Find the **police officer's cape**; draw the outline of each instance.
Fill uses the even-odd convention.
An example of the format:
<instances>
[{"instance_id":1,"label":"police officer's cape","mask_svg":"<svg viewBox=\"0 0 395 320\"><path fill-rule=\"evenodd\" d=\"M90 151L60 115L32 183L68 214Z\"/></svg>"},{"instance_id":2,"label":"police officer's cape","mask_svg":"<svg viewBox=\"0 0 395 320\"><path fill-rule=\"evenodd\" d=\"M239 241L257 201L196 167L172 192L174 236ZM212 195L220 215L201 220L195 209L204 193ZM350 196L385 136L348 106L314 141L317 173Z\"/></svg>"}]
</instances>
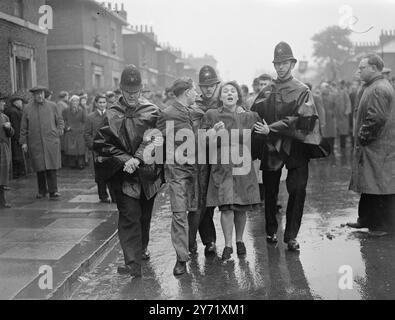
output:
<instances>
[{"instance_id":1,"label":"police officer's cape","mask_svg":"<svg viewBox=\"0 0 395 320\"><path fill-rule=\"evenodd\" d=\"M281 130L282 135L295 139L309 146L309 153L310 158L321 158L329 156L331 151L328 142L323 138L321 133L320 122L311 92L304 87L295 87L287 93L291 101L298 100L298 106L293 115L286 117L286 121L276 121L276 125L270 130L275 133L276 131L276 127L282 127ZM275 103L276 95L274 86L268 86L259 93L253 104L252 110L270 110L269 104L272 105ZM280 149L284 139L279 139L275 145L276 149ZM282 123L288 128L285 131ZM260 115L264 120L264 116ZM286 102L281 103L286 104Z\"/></svg>"}]
</instances>

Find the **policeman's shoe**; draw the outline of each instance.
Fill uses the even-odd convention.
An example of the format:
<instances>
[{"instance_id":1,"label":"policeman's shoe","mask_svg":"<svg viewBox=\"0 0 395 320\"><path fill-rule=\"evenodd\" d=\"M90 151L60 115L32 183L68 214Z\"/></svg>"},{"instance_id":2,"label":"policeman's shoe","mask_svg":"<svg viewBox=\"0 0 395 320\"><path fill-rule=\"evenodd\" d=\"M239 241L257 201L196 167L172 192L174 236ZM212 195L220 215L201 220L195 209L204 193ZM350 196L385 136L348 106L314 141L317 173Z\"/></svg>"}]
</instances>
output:
<instances>
[{"instance_id":1,"label":"policeman's shoe","mask_svg":"<svg viewBox=\"0 0 395 320\"><path fill-rule=\"evenodd\" d=\"M246 248L243 242L242 241L238 241L237 243L236 241L237 255L241 256L246 255Z\"/></svg>"},{"instance_id":2,"label":"policeman's shoe","mask_svg":"<svg viewBox=\"0 0 395 320\"><path fill-rule=\"evenodd\" d=\"M186 273L187 270L186 263L185 261L178 261L178 259L175 265L173 270L173 274L176 276L182 275L182 274Z\"/></svg>"},{"instance_id":3,"label":"policeman's shoe","mask_svg":"<svg viewBox=\"0 0 395 320\"><path fill-rule=\"evenodd\" d=\"M146 247L144 250L143 248L142 256L142 260L149 260L150 258L150 253Z\"/></svg>"},{"instance_id":4,"label":"policeman's shoe","mask_svg":"<svg viewBox=\"0 0 395 320\"><path fill-rule=\"evenodd\" d=\"M216 253L216 246L214 242L211 242L205 246L205 248L204 252L206 256L213 255Z\"/></svg>"},{"instance_id":5,"label":"policeman's shoe","mask_svg":"<svg viewBox=\"0 0 395 320\"><path fill-rule=\"evenodd\" d=\"M59 200L60 196L60 193L56 192L52 193L51 192L49 196L50 200Z\"/></svg>"},{"instance_id":6,"label":"policeman's shoe","mask_svg":"<svg viewBox=\"0 0 395 320\"><path fill-rule=\"evenodd\" d=\"M298 251L300 248L300 246L296 239L292 239L288 241L288 250L291 251Z\"/></svg>"},{"instance_id":7,"label":"policeman's shoe","mask_svg":"<svg viewBox=\"0 0 395 320\"><path fill-rule=\"evenodd\" d=\"M36 196L36 199L41 199L46 198L46 194L42 194L38 193Z\"/></svg>"},{"instance_id":8,"label":"policeman's shoe","mask_svg":"<svg viewBox=\"0 0 395 320\"><path fill-rule=\"evenodd\" d=\"M273 244L277 243L278 241L276 234L272 234L274 235L268 235L266 238L267 242Z\"/></svg>"},{"instance_id":9,"label":"policeman's shoe","mask_svg":"<svg viewBox=\"0 0 395 320\"><path fill-rule=\"evenodd\" d=\"M129 265L118 266L117 271L120 274L125 275L129 275L132 277L141 277L141 266L135 263L133 263Z\"/></svg>"},{"instance_id":10,"label":"policeman's shoe","mask_svg":"<svg viewBox=\"0 0 395 320\"><path fill-rule=\"evenodd\" d=\"M352 228L358 229L365 228L367 227L363 225L358 221L356 222L350 222L346 223L346 225Z\"/></svg>"},{"instance_id":11,"label":"policeman's shoe","mask_svg":"<svg viewBox=\"0 0 395 320\"><path fill-rule=\"evenodd\" d=\"M222 260L227 260L231 258L231 253L232 255L233 251L232 247L229 247L225 246L225 247L222 254Z\"/></svg>"}]
</instances>

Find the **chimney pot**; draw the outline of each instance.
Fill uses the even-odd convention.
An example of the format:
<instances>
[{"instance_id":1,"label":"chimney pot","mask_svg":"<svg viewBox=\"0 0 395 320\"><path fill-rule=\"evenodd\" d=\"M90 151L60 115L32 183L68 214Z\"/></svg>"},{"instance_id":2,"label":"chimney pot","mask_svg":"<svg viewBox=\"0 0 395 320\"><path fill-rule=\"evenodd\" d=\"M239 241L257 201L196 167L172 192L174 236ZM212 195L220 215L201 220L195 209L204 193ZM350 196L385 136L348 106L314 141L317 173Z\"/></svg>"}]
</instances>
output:
<instances>
[{"instance_id":1,"label":"chimney pot","mask_svg":"<svg viewBox=\"0 0 395 320\"><path fill-rule=\"evenodd\" d=\"M121 3L121 10L124 11L125 11L124 8L124 3Z\"/></svg>"},{"instance_id":2,"label":"chimney pot","mask_svg":"<svg viewBox=\"0 0 395 320\"><path fill-rule=\"evenodd\" d=\"M111 10L112 9L111 4L109 1L107 4L109 10Z\"/></svg>"}]
</instances>

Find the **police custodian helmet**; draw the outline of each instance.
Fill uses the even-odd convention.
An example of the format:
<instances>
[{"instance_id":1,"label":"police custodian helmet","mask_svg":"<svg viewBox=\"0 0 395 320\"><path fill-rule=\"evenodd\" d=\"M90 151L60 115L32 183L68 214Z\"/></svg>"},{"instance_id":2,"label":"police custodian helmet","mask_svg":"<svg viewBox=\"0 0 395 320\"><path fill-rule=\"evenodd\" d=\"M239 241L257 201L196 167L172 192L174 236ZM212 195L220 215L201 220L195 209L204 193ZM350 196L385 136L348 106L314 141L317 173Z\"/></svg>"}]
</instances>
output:
<instances>
[{"instance_id":1,"label":"police custodian helmet","mask_svg":"<svg viewBox=\"0 0 395 320\"><path fill-rule=\"evenodd\" d=\"M121 75L121 77L120 86L121 90L129 92L136 92L142 89L142 80L140 71L139 71L135 65L131 64L126 66Z\"/></svg>"},{"instance_id":2,"label":"police custodian helmet","mask_svg":"<svg viewBox=\"0 0 395 320\"><path fill-rule=\"evenodd\" d=\"M278 63L287 61L291 60L296 64L297 60L293 55L292 49L291 48L289 44L285 42L280 42L275 46L274 53L274 58L273 63Z\"/></svg>"},{"instance_id":3,"label":"police custodian helmet","mask_svg":"<svg viewBox=\"0 0 395 320\"><path fill-rule=\"evenodd\" d=\"M220 83L218 77L214 68L208 65L204 65L200 70L199 75L199 86L209 86L214 85Z\"/></svg>"}]
</instances>

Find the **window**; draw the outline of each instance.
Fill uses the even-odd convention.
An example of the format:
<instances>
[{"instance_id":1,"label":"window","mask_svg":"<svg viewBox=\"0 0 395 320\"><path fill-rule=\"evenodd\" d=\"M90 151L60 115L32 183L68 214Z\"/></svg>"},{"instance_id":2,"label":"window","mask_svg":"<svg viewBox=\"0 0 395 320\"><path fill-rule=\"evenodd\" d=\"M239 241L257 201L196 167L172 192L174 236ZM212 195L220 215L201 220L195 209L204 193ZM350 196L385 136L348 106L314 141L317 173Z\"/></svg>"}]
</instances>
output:
<instances>
[{"instance_id":1,"label":"window","mask_svg":"<svg viewBox=\"0 0 395 320\"><path fill-rule=\"evenodd\" d=\"M92 85L94 89L102 89L104 86L103 80L104 78L104 69L102 66L96 65L93 64L92 67L93 70L92 75Z\"/></svg>"},{"instance_id":2,"label":"window","mask_svg":"<svg viewBox=\"0 0 395 320\"><path fill-rule=\"evenodd\" d=\"M14 14L16 17L23 18L23 0L14 0Z\"/></svg>"},{"instance_id":3,"label":"window","mask_svg":"<svg viewBox=\"0 0 395 320\"><path fill-rule=\"evenodd\" d=\"M22 90L23 91L29 89L30 64L29 60L17 57L16 56L15 62L16 76L15 74L16 82L16 91Z\"/></svg>"},{"instance_id":4,"label":"window","mask_svg":"<svg viewBox=\"0 0 395 320\"><path fill-rule=\"evenodd\" d=\"M18 91L24 91L36 85L36 64L34 56L34 49L28 45L21 43L14 42L10 44L10 53L9 58L10 64L11 88L13 92Z\"/></svg>"}]
</instances>

